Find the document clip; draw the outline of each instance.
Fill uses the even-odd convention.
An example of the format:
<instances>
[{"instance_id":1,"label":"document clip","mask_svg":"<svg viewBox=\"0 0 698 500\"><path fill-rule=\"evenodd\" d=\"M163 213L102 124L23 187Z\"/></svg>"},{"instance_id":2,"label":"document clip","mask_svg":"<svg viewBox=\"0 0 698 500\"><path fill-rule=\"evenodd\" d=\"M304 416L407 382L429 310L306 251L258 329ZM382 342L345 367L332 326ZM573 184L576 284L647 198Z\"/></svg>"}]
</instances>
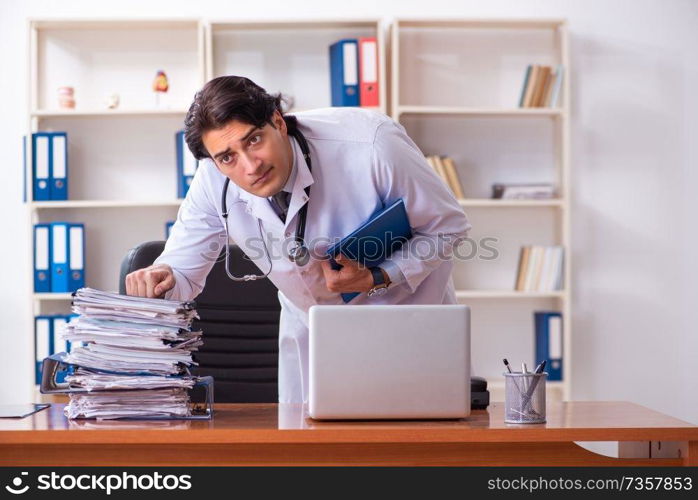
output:
<instances>
[{"instance_id":1,"label":"document clip","mask_svg":"<svg viewBox=\"0 0 698 500\"><path fill-rule=\"evenodd\" d=\"M124 417L119 420L210 420L213 416L213 377L209 376L195 377L195 386L189 391L190 397L190 415L173 417L159 416L143 418L139 417ZM83 388L71 388L67 382L58 382L59 376L72 372L78 366L64 361L68 353L60 352L43 359L40 392L44 394L60 394L89 392ZM145 376L149 373L130 373L129 375ZM125 373L101 371L102 373L121 374Z\"/></svg>"}]
</instances>

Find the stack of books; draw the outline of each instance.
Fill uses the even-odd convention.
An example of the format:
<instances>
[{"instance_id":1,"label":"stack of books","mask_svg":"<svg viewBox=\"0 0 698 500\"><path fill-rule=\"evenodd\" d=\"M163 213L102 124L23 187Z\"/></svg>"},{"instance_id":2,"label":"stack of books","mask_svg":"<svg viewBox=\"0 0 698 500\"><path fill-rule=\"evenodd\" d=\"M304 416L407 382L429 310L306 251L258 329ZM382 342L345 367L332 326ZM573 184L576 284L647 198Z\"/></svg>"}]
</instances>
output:
<instances>
[{"instance_id":1,"label":"stack of books","mask_svg":"<svg viewBox=\"0 0 698 500\"><path fill-rule=\"evenodd\" d=\"M530 183L526 184L516 183L495 183L492 187L492 199L551 199L556 196L554 184L544 183Z\"/></svg>"},{"instance_id":2,"label":"stack of books","mask_svg":"<svg viewBox=\"0 0 698 500\"><path fill-rule=\"evenodd\" d=\"M562 246L524 246L521 248L515 287L516 291L548 292L562 290L563 286L563 267L564 250Z\"/></svg>"},{"instance_id":3,"label":"stack of books","mask_svg":"<svg viewBox=\"0 0 698 500\"><path fill-rule=\"evenodd\" d=\"M431 167L453 192L457 199L463 199L464 195L459 177L453 160L449 156L430 155L425 157Z\"/></svg>"},{"instance_id":4,"label":"stack of books","mask_svg":"<svg viewBox=\"0 0 698 500\"><path fill-rule=\"evenodd\" d=\"M195 384L195 378L188 373L187 367L196 364L192 359L192 353L202 344L201 331L190 331L193 319L198 318L194 303L126 296L83 287L75 293L72 310L78 315L66 325L62 333L63 340L76 344L82 342L84 347L74 347L64 360L77 367L65 379L71 389L81 389L85 392L70 392L70 401L64 410L67 418L170 418L190 416L189 391Z\"/></svg>"},{"instance_id":5,"label":"stack of books","mask_svg":"<svg viewBox=\"0 0 698 500\"><path fill-rule=\"evenodd\" d=\"M534 107L557 107L559 103L563 77L564 67L560 65L553 69L551 66L529 65L526 71L522 91L520 96L519 107L525 108Z\"/></svg>"}]
</instances>

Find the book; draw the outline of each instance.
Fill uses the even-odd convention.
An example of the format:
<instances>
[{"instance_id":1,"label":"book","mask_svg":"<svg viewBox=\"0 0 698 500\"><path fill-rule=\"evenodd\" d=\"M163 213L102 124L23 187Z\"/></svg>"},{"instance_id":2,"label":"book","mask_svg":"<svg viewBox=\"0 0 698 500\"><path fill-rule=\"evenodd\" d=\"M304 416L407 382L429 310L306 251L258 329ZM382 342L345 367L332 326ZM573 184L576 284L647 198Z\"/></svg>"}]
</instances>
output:
<instances>
[{"instance_id":1,"label":"book","mask_svg":"<svg viewBox=\"0 0 698 500\"><path fill-rule=\"evenodd\" d=\"M564 65L557 65L555 79L551 93L549 104L550 107L558 107L559 103L559 98L564 77Z\"/></svg>"},{"instance_id":2,"label":"book","mask_svg":"<svg viewBox=\"0 0 698 500\"><path fill-rule=\"evenodd\" d=\"M531 107L532 97L536 84L540 70L540 66L536 65L533 65L530 74L530 76L527 83L528 83L525 93L523 104L523 107Z\"/></svg>"},{"instance_id":3,"label":"book","mask_svg":"<svg viewBox=\"0 0 698 500\"><path fill-rule=\"evenodd\" d=\"M455 194L456 198L460 199L464 198L464 194L458 173L452 158L446 156L441 159L444 168L451 188Z\"/></svg>"},{"instance_id":4,"label":"book","mask_svg":"<svg viewBox=\"0 0 698 500\"><path fill-rule=\"evenodd\" d=\"M531 104L532 107L542 107L542 99L545 83L550 73L550 66L541 66L538 75Z\"/></svg>"},{"instance_id":5,"label":"book","mask_svg":"<svg viewBox=\"0 0 698 500\"><path fill-rule=\"evenodd\" d=\"M564 250L562 246L556 245L549 246L525 245L520 248L518 265L514 288L517 291L540 292L550 292L562 290L564 282L563 278L564 268L563 264L564 256Z\"/></svg>"},{"instance_id":6,"label":"book","mask_svg":"<svg viewBox=\"0 0 698 500\"><path fill-rule=\"evenodd\" d=\"M495 183L492 187L492 199L550 199L554 198L556 194L554 185L547 183L532 183L528 184L510 183Z\"/></svg>"},{"instance_id":7,"label":"book","mask_svg":"<svg viewBox=\"0 0 698 500\"><path fill-rule=\"evenodd\" d=\"M522 90L520 96L519 103L519 107L524 107L525 98L531 75L532 69L532 65L528 65L526 69Z\"/></svg>"},{"instance_id":8,"label":"book","mask_svg":"<svg viewBox=\"0 0 698 500\"><path fill-rule=\"evenodd\" d=\"M552 69L548 68L546 79L544 83L540 105L542 107L548 107L549 105L550 94L554 83L555 75Z\"/></svg>"},{"instance_id":9,"label":"book","mask_svg":"<svg viewBox=\"0 0 698 500\"><path fill-rule=\"evenodd\" d=\"M456 198L464 198L464 195L461 183L453 160L449 156L429 155L425 157L425 158L434 171L451 190Z\"/></svg>"},{"instance_id":10,"label":"book","mask_svg":"<svg viewBox=\"0 0 698 500\"><path fill-rule=\"evenodd\" d=\"M527 272L530 255L531 246L522 246L520 252L516 283L515 284L515 291L524 291L525 279Z\"/></svg>"},{"instance_id":11,"label":"book","mask_svg":"<svg viewBox=\"0 0 698 500\"><path fill-rule=\"evenodd\" d=\"M403 200L399 199L375 213L365 223L348 235L327 249L326 254L331 260L332 268L339 271L342 267L333 259L340 253L368 268L378 266L413 236L406 208ZM341 294L343 301L347 303L360 294L359 292Z\"/></svg>"}]
</instances>

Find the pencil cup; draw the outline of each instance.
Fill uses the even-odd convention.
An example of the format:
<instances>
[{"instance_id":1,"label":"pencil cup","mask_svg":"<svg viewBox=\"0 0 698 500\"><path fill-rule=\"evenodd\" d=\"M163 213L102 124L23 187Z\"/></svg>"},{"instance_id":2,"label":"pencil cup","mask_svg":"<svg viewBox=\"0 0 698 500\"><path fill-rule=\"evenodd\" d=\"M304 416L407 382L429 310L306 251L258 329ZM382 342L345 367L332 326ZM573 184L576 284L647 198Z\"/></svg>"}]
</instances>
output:
<instances>
[{"instance_id":1,"label":"pencil cup","mask_svg":"<svg viewBox=\"0 0 698 500\"><path fill-rule=\"evenodd\" d=\"M505 422L521 424L532 423L544 423L546 419L546 382L548 374L544 372L539 374L515 372L511 373L505 372Z\"/></svg>"}]
</instances>

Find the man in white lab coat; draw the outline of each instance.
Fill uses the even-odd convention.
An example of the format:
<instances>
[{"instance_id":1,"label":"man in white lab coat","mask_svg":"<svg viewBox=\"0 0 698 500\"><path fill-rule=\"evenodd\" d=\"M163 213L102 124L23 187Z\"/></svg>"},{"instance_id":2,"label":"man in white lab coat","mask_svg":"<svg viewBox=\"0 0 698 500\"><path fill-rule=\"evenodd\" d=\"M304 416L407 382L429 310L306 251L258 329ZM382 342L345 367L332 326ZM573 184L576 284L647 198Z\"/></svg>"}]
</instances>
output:
<instances>
[{"instance_id":1,"label":"man in white lab coat","mask_svg":"<svg viewBox=\"0 0 698 500\"><path fill-rule=\"evenodd\" d=\"M272 96L245 77L227 76L212 80L197 94L185 120L185 138L192 153L201 161L163 252L152 266L129 274L126 279L127 294L191 301L202 291L207 276L225 241L225 223L231 237L279 289L281 312L279 339L279 402L304 402L308 395L308 310L314 304L342 304L341 292L362 292L350 304L447 304L456 302L451 276L453 247L466 236L471 226L450 190L428 165L422 153L400 125L382 114L358 108L328 108L283 116L280 95ZM348 235L379 209L403 198L414 237L378 268L368 269L342 256L337 259L343 268L335 272L321 254L328 243ZM308 204L304 240L313 255L307 264L301 267L289 259L288 250L293 246L302 206ZM311 164L309 168L294 133L298 129L308 143ZM222 194L226 178L231 179L225 197L229 217L222 217ZM271 259L271 269L261 238L262 233Z\"/></svg>"}]
</instances>

